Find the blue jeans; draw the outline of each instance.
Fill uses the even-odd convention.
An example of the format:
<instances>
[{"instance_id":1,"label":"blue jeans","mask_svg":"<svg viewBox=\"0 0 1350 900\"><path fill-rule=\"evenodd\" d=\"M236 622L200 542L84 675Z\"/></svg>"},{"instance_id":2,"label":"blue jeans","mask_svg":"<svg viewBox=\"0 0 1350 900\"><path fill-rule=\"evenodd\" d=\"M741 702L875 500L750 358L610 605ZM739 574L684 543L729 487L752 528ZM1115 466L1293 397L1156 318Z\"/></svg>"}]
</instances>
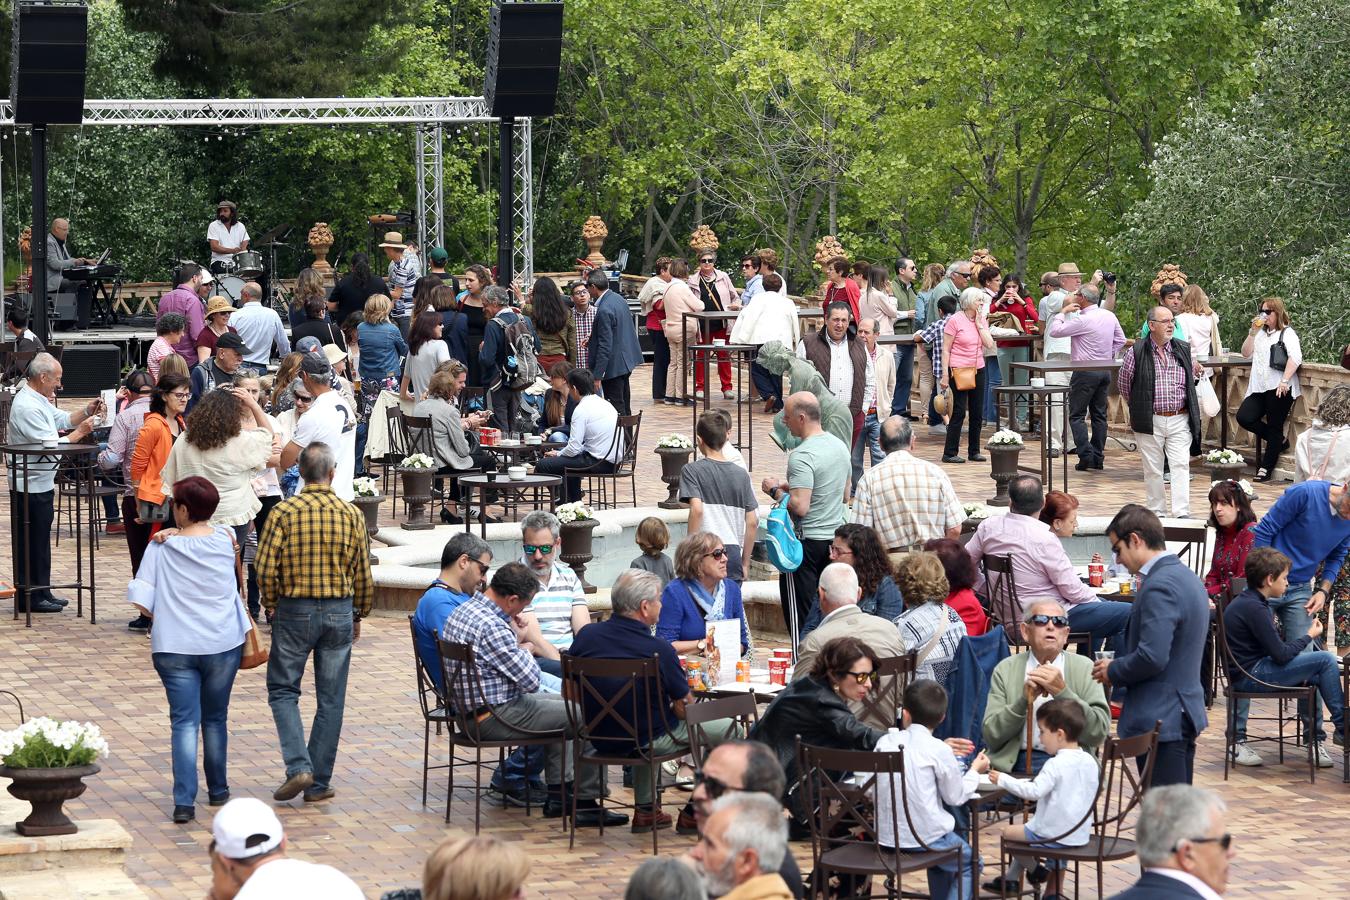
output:
<instances>
[{"instance_id":1,"label":"blue jeans","mask_svg":"<svg viewBox=\"0 0 1350 900\"><path fill-rule=\"evenodd\" d=\"M1251 667L1250 674L1256 679L1267 684L1287 686L1316 685L1331 715L1336 736L1344 736L1344 697L1340 681L1338 658L1330 652L1312 650L1311 645L1292 660L1280 666L1268 657L1259 661ZM1316 741L1325 740L1320 708L1313 711L1312 732ZM1251 678L1244 678L1233 687L1237 690L1259 690L1261 686ZM1242 723L1245 738L1245 716Z\"/></svg>"},{"instance_id":2,"label":"blue jeans","mask_svg":"<svg viewBox=\"0 0 1350 900\"><path fill-rule=\"evenodd\" d=\"M231 690L242 656L242 646L215 654L195 655L162 652L152 653L153 664L164 685L169 704L172 738L173 797L176 806L194 806L198 788L196 764L199 728L201 733L202 753L209 798L218 799L228 795L227 766L228 729L226 723Z\"/></svg>"},{"instance_id":3,"label":"blue jeans","mask_svg":"<svg viewBox=\"0 0 1350 900\"><path fill-rule=\"evenodd\" d=\"M1304 608L1312 594L1312 582L1305 582L1300 584L1292 584L1282 597L1269 600L1269 606L1275 613L1285 640L1291 640L1308 633L1312 620ZM1245 740L1251 700L1243 699L1235 703L1235 731L1238 741ZM1299 703L1299 713L1306 727L1315 728L1319 740L1322 735L1320 711L1314 711L1314 719L1310 722L1306 704ZM1307 654L1317 652L1310 644L1302 653ZM1323 693L1324 700L1329 698Z\"/></svg>"},{"instance_id":4,"label":"blue jeans","mask_svg":"<svg viewBox=\"0 0 1350 900\"><path fill-rule=\"evenodd\" d=\"M999 419L995 400L994 387L1003 385L1000 366L1000 359L996 356L985 357L986 377L984 391L984 421L994 423L996 431Z\"/></svg>"},{"instance_id":5,"label":"blue jeans","mask_svg":"<svg viewBox=\"0 0 1350 900\"><path fill-rule=\"evenodd\" d=\"M1124 637L1127 622L1132 608L1130 603L1103 600L1069 606L1067 612L1072 632L1089 632L1092 646L1086 655L1090 656L1105 640L1108 650L1118 650Z\"/></svg>"},{"instance_id":6,"label":"blue jeans","mask_svg":"<svg viewBox=\"0 0 1350 900\"><path fill-rule=\"evenodd\" d=\"M1013 369L1011 364L1015 362L1026 362L1030 360L1030 348L1026 346L1010 346L999 349L999 362L1001 370L1009 373L1005 384L1012 385L1028 385L1028 375L1026 369ZM1025 397L1019 397L1014 404L1014 421L1026 423L1028 419L1028 405Z\"/></svg>"},{"instance_id":7,"label":"blue jeans","mask_svg":"<svg viewBox=\"0 0 1350 900\"><path fill-rule=\"evenodd\" d=\"M1052 757L1043 750L1032 748L1031 773L1033 777L1038 774L1043 766ZM1026 777L1026 749L1019 750L1012 769L1010 773L1018 777Z\"/></svg>"},{"instance_id":8,"label":"blue jeans","mask_svg":"<svg viewBox=\"0 0 1350 900\"><path fill-rule=\"evenodd\" d=\"M878 465L885 457L879 442L880 424L877 412L866 414L861 431L851 450L852 472L852 486L855 490L864 470L863 461L864 446L868 449L872 466Z\"/></svg>"},{"instance_id":9,"label":"blue jeans","mask_svg":"<svg viewBox=\"0 0 1350 900\"><path fill-rule=\"evenodd\" d=\"M777 409L781 409L783 405L783 383L781 375L774 375L757 362L753 362L750 369L752 380L761 397L774 400Z\"/></svg>"},{"instance_id":10,"label":"blue jeans","mask_svg":"<svg viewBox=\"0 0 1350 900\"><path fill-rule=\"evenodd\" d=\"M913 383L915 344L899 344L895 353L896 363L896 379L890 413L894 415L908 415L910 410L910 399Z\"/></svg>"},{"instance_id":11,"label":"blue jeans","mask_svg":"<svg viewBox=\"0 0 1350 900\"><path fill-rule=\"evenodd\" d=\"M268 701L275 721L288 778L300 772L312 772L314 792L330 786L342 726L353 633L353 611L350 598L337 599L283 599L277 605L272 627L272 642L267 674ZM306 660L313 653L316 708L307 743L298 704Z\"/></svg>"},{"instance_id":12,"label":"blue jeans","mask_svg":"<svg viewBox=\"0 0 1350 900\"><path fill-rule=\"evenodd\" d=\"M981 860L974 859L970 845L954 831L928 843L931 850L960 849L959 862L949 860L928 870L929 894L935 900L956 900L960 883L959 896L965 898L978 898L977 874L982 868ZM927 852L916 849L902 852Z\"/></svg>"}]
</instances>

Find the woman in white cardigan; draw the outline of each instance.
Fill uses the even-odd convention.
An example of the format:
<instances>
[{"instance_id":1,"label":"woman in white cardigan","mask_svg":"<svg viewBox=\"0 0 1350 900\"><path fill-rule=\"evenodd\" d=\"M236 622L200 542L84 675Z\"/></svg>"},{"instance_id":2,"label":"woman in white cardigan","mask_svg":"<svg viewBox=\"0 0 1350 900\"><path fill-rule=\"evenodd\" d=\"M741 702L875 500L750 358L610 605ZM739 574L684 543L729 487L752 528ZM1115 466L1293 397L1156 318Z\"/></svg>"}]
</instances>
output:
<instances>
[{"instance_id":1,"label":"woman in white cardigan","mask_svg":"<svg viewBox=\"0 0 1350 900\"><path fill-rule=\"evenodd\" d=\"M763 276L764 291L756 296L754 302L742 309L731 330L730 339L733 344L748 344L758 347L772 341L778 341L788 348L795 348L800 340L800 321L794 301L785 294L782 277L772 272ZM775 376L755 361L751 366L751 375L757 389L766 402L764 408L766 412L775 412L783 407L781 376Z\"/></svg>"}]
</instances>

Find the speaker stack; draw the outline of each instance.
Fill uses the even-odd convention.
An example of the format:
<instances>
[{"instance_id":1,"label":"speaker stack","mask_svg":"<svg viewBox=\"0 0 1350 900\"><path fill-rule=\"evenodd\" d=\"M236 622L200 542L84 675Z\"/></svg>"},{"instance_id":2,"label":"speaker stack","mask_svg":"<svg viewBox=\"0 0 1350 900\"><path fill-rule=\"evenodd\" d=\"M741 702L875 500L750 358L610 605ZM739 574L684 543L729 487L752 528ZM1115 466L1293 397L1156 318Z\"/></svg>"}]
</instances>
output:
<instances>
[{"instance_id":1,"label":"speaker stack","mask_svg":"<svg viewBox=\"0 0 1350 900\"><path fill-rule=\"evenodd\" d=\"M87 61L87 8L83 2L63 2L59 0L31 1L15 3L11 76L11 96L16 124L81 124L84 99Z\"/></svg>"},{"instance_id":2,"label":"speaker stack","mask_svg":"<svg viewBox=\"0 0 1350 900\"><path fill-rule=\"evenodd\" d=\"M554 114L559 78L563 25L563 4L559 2L494 2L491 7L484 94L492 115L503 119L548 116Z\"/></svg>"},{"instance_id":3,"label":"speaker stack","mask_svg":"<svg viewBox=\"0 0 1350 900\"><path fill-rule=\"evenodd\" d=\"M72 344L65 346L61 359L63 371L62 380L63 395L74 397L97 397L102 390L115 389L119 386L121 359L121 350L116 344Z\"/></svg>"}]
</instances>

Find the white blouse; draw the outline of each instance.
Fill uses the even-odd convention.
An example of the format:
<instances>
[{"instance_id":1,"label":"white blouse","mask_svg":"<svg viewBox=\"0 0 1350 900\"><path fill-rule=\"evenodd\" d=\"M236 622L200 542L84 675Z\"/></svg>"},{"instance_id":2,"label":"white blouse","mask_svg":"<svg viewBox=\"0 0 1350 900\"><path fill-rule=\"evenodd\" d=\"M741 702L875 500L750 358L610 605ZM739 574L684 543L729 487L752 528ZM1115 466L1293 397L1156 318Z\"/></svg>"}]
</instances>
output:
<instances>
[{"instance_id":1,"label":"white blouse","mask_svg":"<svg viewBox=\"0 0 1350 900\"><path fill-rule=\"evenodd\" d=\"M1269 363L1271 345L1280 341L1282 335L1289 359L1299 366L1302 362L1301 347L1297 333L1290 326L1272 333L1263 328L1255 335L1253 341L1252 366L1246 396L1275 390L1283 377L1283 369L1273 369ZM1296 370L1290 381L1290 397L1295 398L1299 397L1301 392L1298 374Z\"/></svg>"},{"instance_id":2,"label":"white blouse","mask_svg":"<svg viewBox=\"0 0 1350 900\"><path fill-rule=\"evenodd\" d=\"M1218 320L1217 314L1203 315L1192 313L1180 313L1176 318L1188 340L1194 358L1215 355L1219 345L1217 328Z\"/></svg>"}]
</instances>

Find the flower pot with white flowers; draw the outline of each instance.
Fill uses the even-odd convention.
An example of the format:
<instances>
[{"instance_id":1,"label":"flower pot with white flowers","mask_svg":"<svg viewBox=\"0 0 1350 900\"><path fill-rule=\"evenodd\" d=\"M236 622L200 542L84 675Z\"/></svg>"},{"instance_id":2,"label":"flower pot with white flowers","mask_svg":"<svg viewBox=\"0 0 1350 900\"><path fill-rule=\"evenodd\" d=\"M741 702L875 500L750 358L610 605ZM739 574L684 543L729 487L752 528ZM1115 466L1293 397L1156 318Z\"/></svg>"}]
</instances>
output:
<instances>
[{"instance_id":1,"label":"flower pot with white flowers","mask_svg":"<svg viewBox=\"0 0 1350 900\"><path fill-rule=\"evenodd\" d=\"M1225 448L1208 451L1204 458L1205 464L1209 470L1211 481L1240 480L1246 469L1246 459L1236 451Z\"/></svg>"},{"instance_id":2,"label":"flower pot with white flowers","mask_svg":"<svg viewBox=\"0 0 1350 900\"><path fill-rule=\"evenodd\" d=\"M962 524L962 534L972 533L978 528L979 524L989 517L993 513L988 506L979 502L964 502L962 507L965 517Z\"/></svg>"},{"instance_id":3,"label":"flower pot with white flowers","mask_svg":"<svg viewBox=\"0 0 1350 900\"><path fill-rule=\"evenodd\" d=\"M681 502L678 497L678 486L683 468L688 464L694 449L694 442L689 436L678 433L671 433L660 438L654 449L661 459L662 467L661 480L668 486L668 497L657 505L664 509L688 509L688 504Z\"/></svg>"},{"instance_id":4,"label":"flower pot with white flowers","mask_svg":"<svg viewBox=\"0 0 1350 900\"><path fill-rule=\"evenodd\" d=\"M586 565L593 557L593 529L599 524L592 510L581 501L559 505L556 514L560 522L560 559L572 568L582 584L584 593L596 593L597 588L586 581L584 574Z\"/></svg>"},{"instance_id":5,"label":"flower pot with white flowers","mask_svg":"<svg viewBox=\"0 0 1350 900\"><path fill-rule=\"evenodd\" d=\"M405 530L428 530L433 527L428 514L428 508L432 498L432 485L435 472L435 461L428 455L421 453L414 453L404 458L399 468L403 483L408 510L408 520L400 526Z\"/></svg>"},{"instance_id":6,"label":"flower pot with white flowers","mask_svg":"<svg viewBox=\"0 0 1350 900\"><path fill-rule=\"evenodd\" d=\"M32 810L27 818L15 824L16 832L27 837L75 834L79 828L63 812L64 801L80 797L86 789L83 779L101 771L95 760L108 755L108 746L97 725L72 721L60 722L42 717L28 720L18 729L0 733L0 777L10 778L9 793L18 799L30 803Z\"/></svg>"},{"instance_id":7,"label":"flower pot with white flowers","mask_svg":"<svg viewBox=\"0 0 1350 900\"><path fill-rule=\"evenodd\" d=\"M1024 444L1021 434L1008 429L1002 429L993 434L987 444L991 458L991 478L996 482L996 495L988 500L989 505L1003 507L1009 506L1008 491L1008 484L1019 472L1019 456Z\"/></svg>"}]
</instances>

